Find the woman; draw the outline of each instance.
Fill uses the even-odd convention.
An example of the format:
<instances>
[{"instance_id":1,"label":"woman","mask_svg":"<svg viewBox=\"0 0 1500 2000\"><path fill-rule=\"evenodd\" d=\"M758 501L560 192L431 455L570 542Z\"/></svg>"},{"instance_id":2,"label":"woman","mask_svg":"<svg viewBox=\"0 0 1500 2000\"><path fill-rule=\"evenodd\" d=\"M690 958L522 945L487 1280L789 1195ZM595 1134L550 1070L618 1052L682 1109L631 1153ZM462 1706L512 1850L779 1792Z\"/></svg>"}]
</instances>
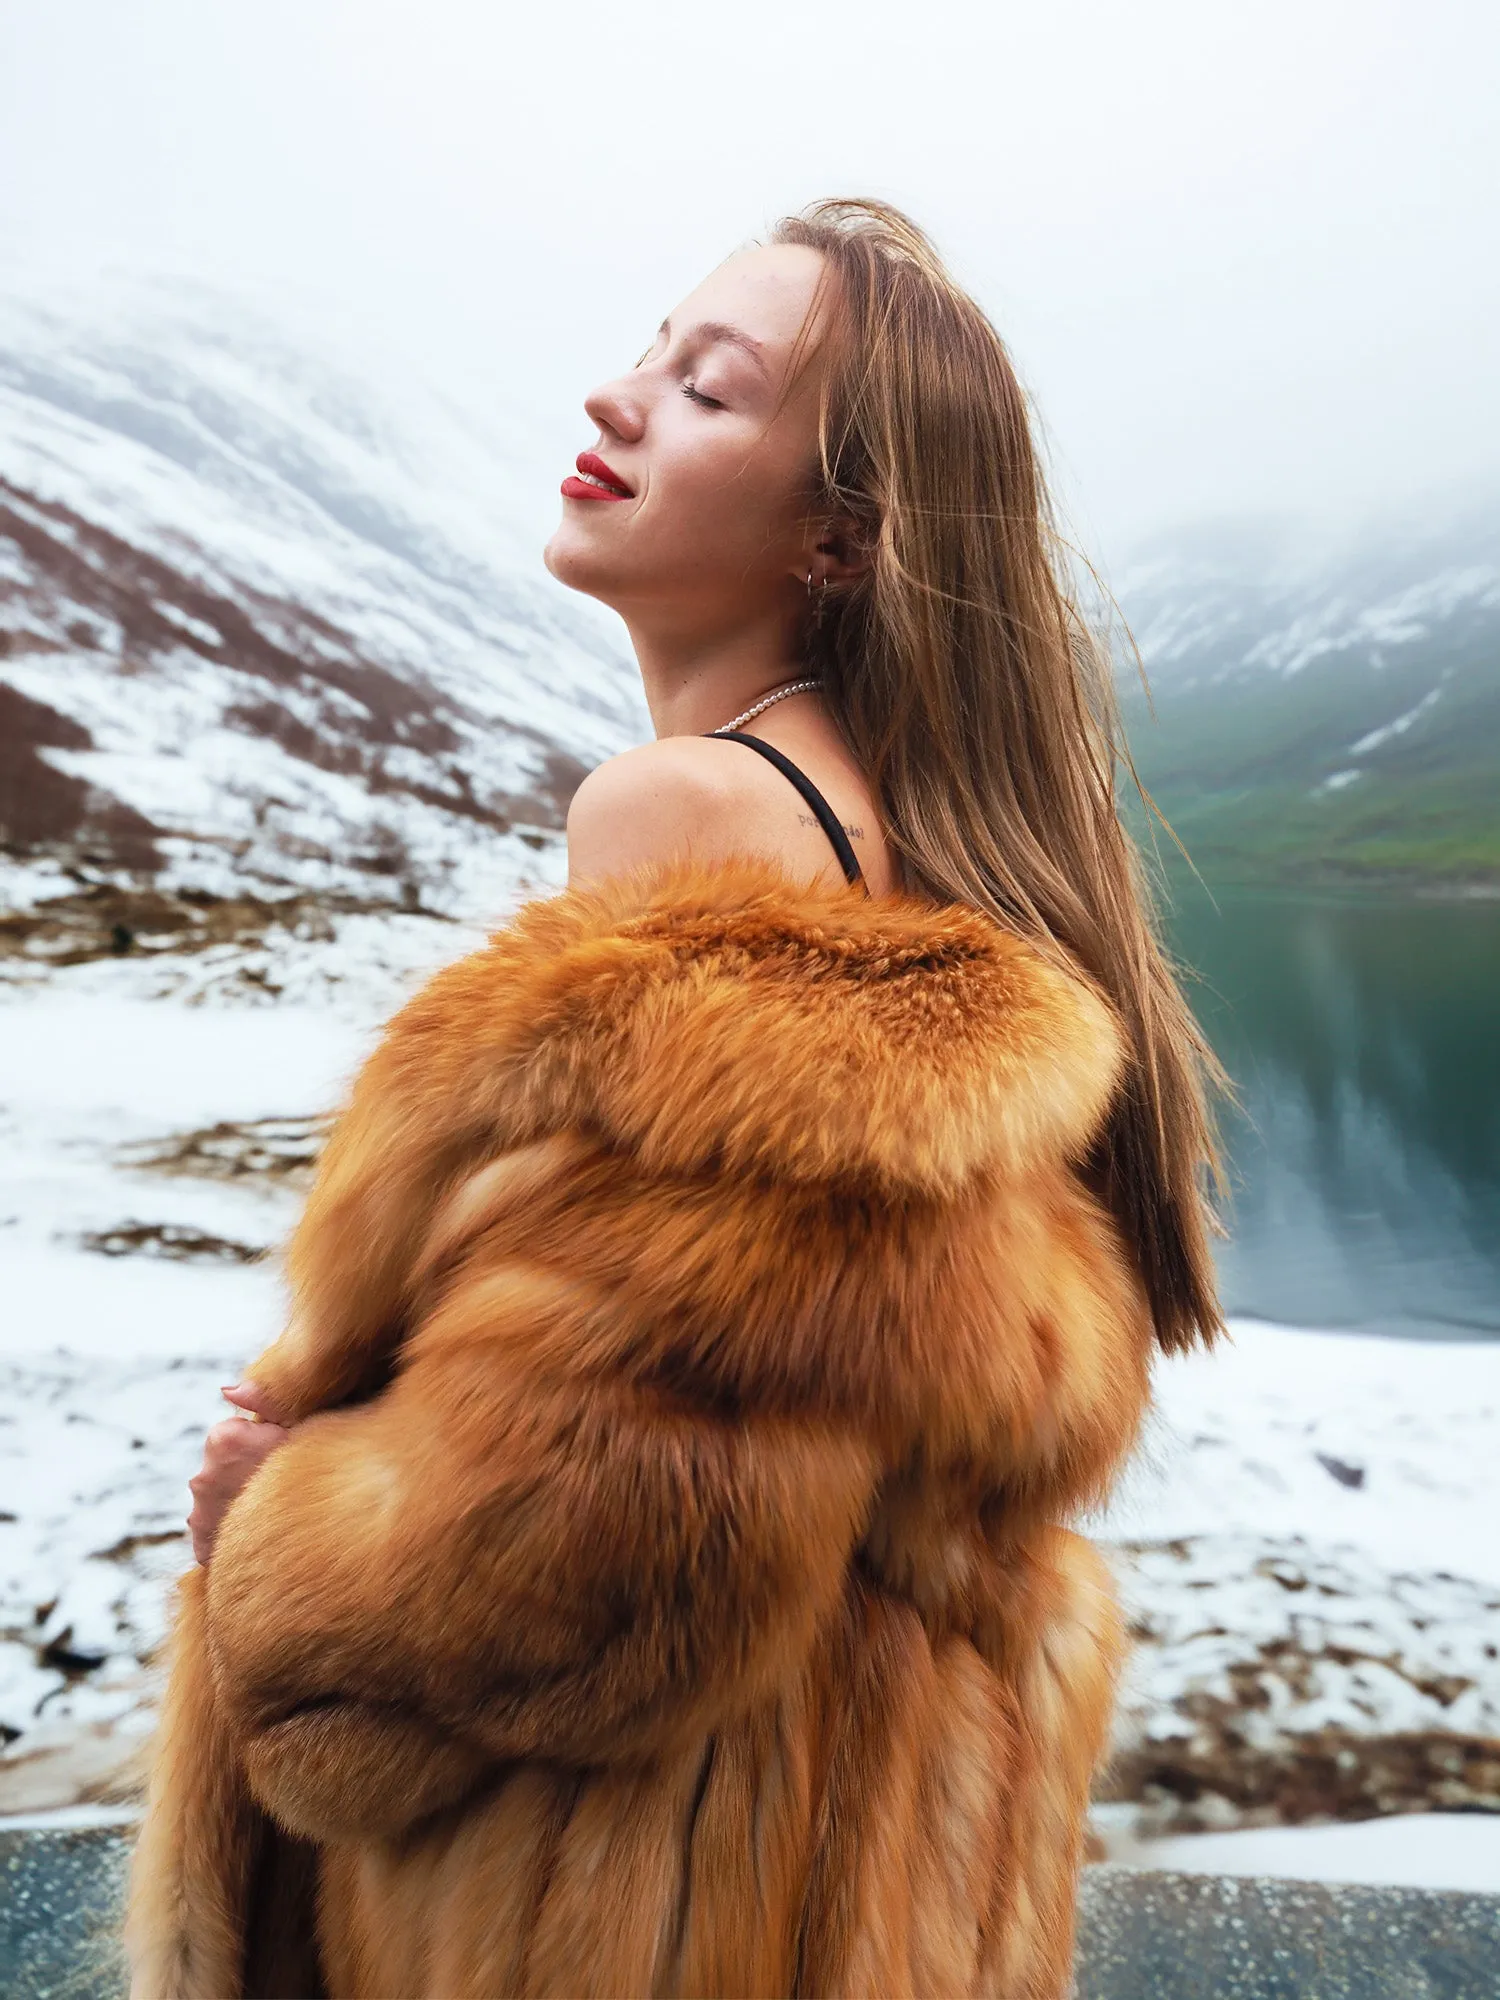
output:
<instances>
[{"instance_id":1,"label":"woman","mask_svg":"<svg viewBox=\"0 0 1500 2000\"><path fill-rule=\"evenodd\" d=\"M570 886L438 978L398 1016L354 1089L292 1248L293 1322L231 1397L265 1421L220 1425L195 1485L194 1540L130 1919L138 1995L1063 1994L1082 1821L1122 1640L1104 1571L1066 1520L1103 1494L1138 1428L1152 1344L1177 1349L1218 1329L1199 1178L1210 1157L1203 1047L1149 931L1116 808L1106 672L1057 583L1023 403L998 337L909 221L876 203L824 203L724 265L675 311L640 364L588 400L598 439L569 480L548 566L622 613L638 655L659 739L592 774L569 813Z\"/></svg>"}]
</instances>

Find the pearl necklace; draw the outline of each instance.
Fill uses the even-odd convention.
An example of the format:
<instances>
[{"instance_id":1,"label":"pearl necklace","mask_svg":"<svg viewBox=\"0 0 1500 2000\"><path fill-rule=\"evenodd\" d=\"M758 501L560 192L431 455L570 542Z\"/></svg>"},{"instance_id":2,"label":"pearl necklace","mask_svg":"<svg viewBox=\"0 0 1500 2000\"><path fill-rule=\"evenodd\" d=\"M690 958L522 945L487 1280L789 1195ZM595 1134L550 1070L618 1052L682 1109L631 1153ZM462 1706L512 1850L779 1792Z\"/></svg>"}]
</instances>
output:
<instances>
[{"instance_id":1,"label":"pearl necklace","mask_svg":"<svg viewBox=\"0 0 1500 2000\"><path fill-rule=\"evenodd\" d=\"M710 734L723 734L737 729L776 703L798 693L815 690L821 687L821 681L816 678L803 678L783 685L767 695L729 722L714 730Z\"/></svg>"}]
</instances>

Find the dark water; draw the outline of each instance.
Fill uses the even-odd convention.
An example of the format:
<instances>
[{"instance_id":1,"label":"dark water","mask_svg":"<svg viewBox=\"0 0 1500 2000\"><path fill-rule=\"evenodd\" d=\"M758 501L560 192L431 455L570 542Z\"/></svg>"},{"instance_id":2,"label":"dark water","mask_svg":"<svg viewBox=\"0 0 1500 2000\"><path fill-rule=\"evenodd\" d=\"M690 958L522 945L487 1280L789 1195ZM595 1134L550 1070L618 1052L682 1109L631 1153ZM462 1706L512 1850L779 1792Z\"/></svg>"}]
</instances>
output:
<instances>
[{"instance_id":1,"label":"dark water","mask_svg":"<svg viewBox=\"0 0 1500 2000\"><path fill-rule=\"evenodd\" d=\"M1239 1087L1243 1110L1225 1119L1233 1174L1232 1239L1219 1256L1228 1310L1305 1325L1451 1337L1500 1338L1500 902L1349 901L1279 898L1217 890L1217 913L1202 888L1179 886L1170 931L1177 954L1201 976L1189 989L1206 1028Z\"/></svg>"}]
</instances>

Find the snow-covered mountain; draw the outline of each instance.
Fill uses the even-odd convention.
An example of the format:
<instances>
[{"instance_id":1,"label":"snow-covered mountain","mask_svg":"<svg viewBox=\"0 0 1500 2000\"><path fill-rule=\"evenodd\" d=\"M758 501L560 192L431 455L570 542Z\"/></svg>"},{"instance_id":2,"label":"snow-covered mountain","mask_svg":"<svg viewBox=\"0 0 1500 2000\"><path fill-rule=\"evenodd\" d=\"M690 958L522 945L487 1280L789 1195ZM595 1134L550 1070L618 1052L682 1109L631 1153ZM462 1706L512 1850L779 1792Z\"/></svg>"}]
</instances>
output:
<instances>
[{"instance_id":1,"label":"snow-covered mountain","mask_svg":"<svg viewBox=\"0 0 1500 2000\"><path fill-rule=\"evenodd\" d=\"M1160 545L1121 575L1116 593L1151 679L1154 717L1127 672L1124 682L1133 753L1148 785L1199 859L1242 873L1464 883L1500 879L1500 875L1500 508L1478 508L1419 528L1383 529L1337 551L1296 548L1283 530L1221 530Z\"/></svg>"},{"instance_id":2,"label":"snow-covered mountain","mask_svg":"<svg viewBox=\"0 0 1500 2000\"><path fill-rule=\"evenodd\" d=\"M1252 674L1290 677L1324 660L1355 652L1371 668L1386 666L1406 648L1427 648L1463 635L1493 631L1500 620L1500 521L1492 510L1476 510L1421 527L1384 525L1344 544L1300 542L1285 524L1250 522L1173 535L1144 550L1124 571L1117 587L1154 680L1176 687Z\"/></svg>"},{"instance_id":3,"label":"snow-covered mountain","mask_svg":"<svg viewBox=\"0 0 1500 2000\"><path fill-rule=\"evenodd\" d=\"M646 732L633 670L602 618L546 579L511 443L411 379L380 383L220 294L163 287L13 298L0 304L0 840L9 863L0 899L56 948L87 948L90 929L175 932L222 905L396 907L481 916L504 906L553 848L569 794L585 768Z\"/></svg>"}]
</instances>

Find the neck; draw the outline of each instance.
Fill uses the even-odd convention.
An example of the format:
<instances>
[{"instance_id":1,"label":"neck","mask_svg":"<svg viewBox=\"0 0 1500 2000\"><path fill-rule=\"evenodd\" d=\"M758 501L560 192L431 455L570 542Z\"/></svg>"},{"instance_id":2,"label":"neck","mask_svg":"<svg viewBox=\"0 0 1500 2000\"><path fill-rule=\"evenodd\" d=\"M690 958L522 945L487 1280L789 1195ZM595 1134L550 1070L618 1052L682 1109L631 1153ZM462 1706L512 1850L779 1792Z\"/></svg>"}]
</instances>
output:
<instances>
[{"instance_id":1,"label":"neck","mask_svg":"<svg viewBox=\"0 0 1500 2000\"><path fill-rule=\"evenodd\" d=\"M669 634L626 620L642 676L646 697L657 737L701 734L719 727L780 685L804 677L808 671L798 655L796 628L777 615L760 624L742 625L721 633Z\"/></svg>"}]
</instances>

